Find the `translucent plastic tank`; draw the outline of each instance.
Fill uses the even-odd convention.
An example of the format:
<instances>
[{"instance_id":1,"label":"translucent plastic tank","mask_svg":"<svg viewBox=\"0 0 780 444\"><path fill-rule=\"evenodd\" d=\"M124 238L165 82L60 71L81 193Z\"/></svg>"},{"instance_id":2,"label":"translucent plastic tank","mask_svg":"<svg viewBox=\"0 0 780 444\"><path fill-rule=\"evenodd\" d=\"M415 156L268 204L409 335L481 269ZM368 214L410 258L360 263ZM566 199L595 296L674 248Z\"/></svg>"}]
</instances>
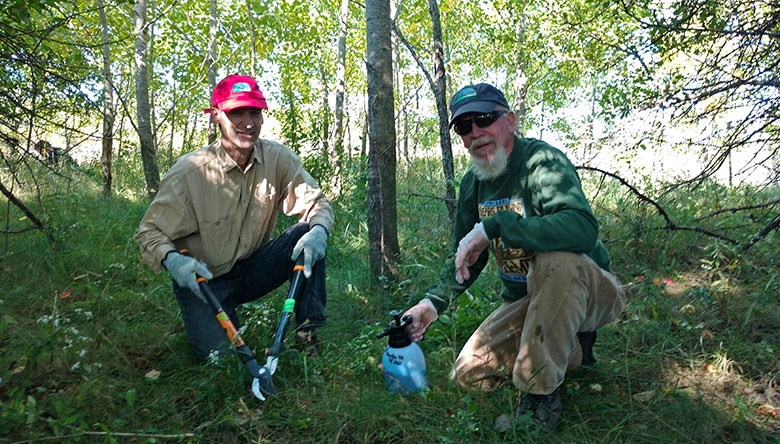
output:
<instances>
[{"instance_id":1,"label":"translucent plastic tank","mask_svg":"<svg viewBox=\"0 0 780 444\"><path fill-rule=\"evenodd\" d=\"M412 321L411 317L400 318L400 312L394 311L389 314L394 318L387 329L377 337L389 336L389 340L382 359L382 366L386 383L388 389L406 394L414 392L420 392L426 390L428 385L424 355L420 347L412 341L406 331L406 326Z\"/></svg>"}]
</instances>

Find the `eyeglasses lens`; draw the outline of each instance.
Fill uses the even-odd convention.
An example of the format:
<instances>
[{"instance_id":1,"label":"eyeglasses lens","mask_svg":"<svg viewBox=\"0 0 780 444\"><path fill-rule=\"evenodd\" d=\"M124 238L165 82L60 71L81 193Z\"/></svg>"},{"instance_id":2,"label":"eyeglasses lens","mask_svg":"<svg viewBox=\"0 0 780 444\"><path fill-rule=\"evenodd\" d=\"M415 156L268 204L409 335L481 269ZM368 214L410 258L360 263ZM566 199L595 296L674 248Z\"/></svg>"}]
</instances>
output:
<instances>
[{"instance_id":1,"label":"eyeglasses lens","mask_svg":"<svg viewBox=\"0 0 780 444\"><path fill-rule=\"evenodd\" d=\"M493 112L477 115L470 119L465 119L454 122L454 129L457 135L465 136L470 133L472 129L472 123L476 124L477 127L481 128L485 128L493 124L502 114L506 113L506 111L493 111Z\"/></svg>"}]
</instances>

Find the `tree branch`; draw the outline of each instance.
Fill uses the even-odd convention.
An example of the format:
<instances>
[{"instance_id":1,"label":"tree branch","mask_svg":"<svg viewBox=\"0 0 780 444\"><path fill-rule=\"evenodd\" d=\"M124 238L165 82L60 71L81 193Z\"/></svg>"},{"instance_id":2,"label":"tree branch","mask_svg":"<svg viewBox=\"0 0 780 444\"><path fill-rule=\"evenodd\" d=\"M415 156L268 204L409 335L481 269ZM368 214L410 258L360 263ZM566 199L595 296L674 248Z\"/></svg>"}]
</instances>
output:
<instances>
[{"instance_id":1,"label":"tree branch","mask_svg":"<svg viewBox=\"0 0 780 444\"><path fill-rule=\"evenodd\" d=\"M625 186L641 200L648 203L656 209L666 222L665 226L658 228L673 231L692 231L723 240L736 245L737 241L720 234L698 227L681 226L674 223L664 209L656 202L642 193L637 189L622 178L613 173L608 172L595 167L581 166L577 166L576 169L594 171L613 178L617 180Z\"/></svg>"},{"instance_id":2,"label":"tree branch","mask_svg":"<svg viewBox=\"0 0 780 444\"><path fill-rule=\"evenodd\" d=\"M773 230L780 226L780 214L778 214L769 224L758 233L753 235L747 243L742 247L741 251L744 252L768 234Z\"/></svg>"},{"instance_id":3,"label":"tree branch","mask_svg":"<svg viewBox=\"0 0 780 444\"><path fill-rule=\"evenodd\" d=\"M769 207L780 203L780 199L760 204L741 207L729 208L722 209L696 219L694 220L702 220L720 214L729 212L734 213L741 211L745 211L749 210Z\"/></svg>"},{"instance_id":4,"label":"tree branch","mask_svg":"<svg viewBox=\"0 0 780 444\"><path fill-rule=\"evenodd\" d=\"M23 212L28 219L33 222L40 231L45 232L45 227L41 220L21 201L10 191L0 182L0 192L12 203Z\"/></svg>"},{"instance_id":5,"label":"tree branch","mask_svg":"<svg viewBox=\"0 0 780 444\"><path fill-rule=\"evenodd\" d=\"M437 90L435 82L429 72L425 67L424 63L420 59L412 45L408 41L403 35L397 27L395 23L393 23L392 26L394 32L401 40L410 52L413 58L425 76L427 80L430 85L432 91L436 92Z\"/></svg>"},{"instance_id":6,"label":"tree branch","mask_svg":"<svg viewBox=\"0 0 780 444\"><path fill-rule=\"evenodd\" d=\"M65 438L72 438L84 436L110 436L121 437L140 438L175 439L192 438L196 435L192 433L176 434L160 434L138 433L90 431L82 431L73 434L41 438L37 438L33 440L16 441L12 444L20 444L44 441L50 441L55 440L59 441Z\"/></svg>"}]
</instances>

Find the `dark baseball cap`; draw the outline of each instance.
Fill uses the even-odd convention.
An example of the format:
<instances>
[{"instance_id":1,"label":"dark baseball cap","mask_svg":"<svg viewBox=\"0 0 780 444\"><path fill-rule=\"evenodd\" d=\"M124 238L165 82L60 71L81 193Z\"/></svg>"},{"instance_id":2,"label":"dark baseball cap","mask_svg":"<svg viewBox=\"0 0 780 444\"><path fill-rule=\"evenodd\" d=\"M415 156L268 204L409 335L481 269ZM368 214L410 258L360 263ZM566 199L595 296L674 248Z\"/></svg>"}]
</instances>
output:
<instances>
[{"instance_id":1,"label":"dark baseball cap","mask_svg":"<svg viewBox=\"0 0 780 444\"><path fill-rule=\"evenodd\" d=\"M487 113L493 111L497 105L504 106L507 110L511 110L503 93L493 86L486 83L478 83L480 84L466 86L459 90L450 100L449 107L451 115L449 125L452 126L457 117L466 113Z\"/></svg>"}]
</instances>

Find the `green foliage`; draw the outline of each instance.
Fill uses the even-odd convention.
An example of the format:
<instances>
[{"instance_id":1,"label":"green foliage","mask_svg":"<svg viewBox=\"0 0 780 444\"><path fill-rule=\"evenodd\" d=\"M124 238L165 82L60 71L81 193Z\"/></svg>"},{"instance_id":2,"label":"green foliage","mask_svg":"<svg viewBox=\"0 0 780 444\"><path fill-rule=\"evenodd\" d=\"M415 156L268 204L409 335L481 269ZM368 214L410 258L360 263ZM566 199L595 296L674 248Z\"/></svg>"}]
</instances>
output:
<instances>
[{"instance_id":1,"label":"green foliage","mask_svg":"<svg viewBox=\"0 0 780 444\"><path fill-rule=\"evenodd\" d=\"M141 261L131 236L147 205L144 198L101 198L98 189L82 180L67 186L57 180L48 181L43 193L54 243L36 231L9 237L0 283L6 290L0 300L0 434L12 440L55 438L68 442L119 442L134 434L136 442L161 442L155 435L178 436L165 442L254 442L260 438L274 442L539 442L770 442L777 421L767 409L777 403L778 345L780 281L776 277L775 232L743 254L728 244L690 232L666 232L658 216L619 187L586 175L582 176L621 281L638 285L621 320L599 330L595 366L569 374L563 386L564 423L556 434L542 434L517 424L500 434L493 423L500 414L513 415L518 395L509 381L491 393L466 392L448 384L449 367L469 334L498 303L500 284L492 262L474 286L445 311L421 344L427 360L431 391L407 398L387 392L378 366L385 343L375 335L385 327L390 309L404 309L419 300L449 252L450 234L439 182L420 179L440 175L440 167L435 160L419 160L399 182L399 222L404 281L372 281L366 260L365 169L359 162L346 166L344 194L334 200L338 219L328 249L328 326L320 330L320 357L306 357L288 343L274 378L281 395L260 404L249 392L251 377L233 355L199 366L188 346L167 276L153 274ZM771 190L732 189L709 183L698 189L669 191L664 198L672 218L689 224L748 195L761 202ZM241 308L245 340L258 351L272 342L286 286L269 296ZM752 234L752 226L738 227L739 214L723 213L716 224ZM461 156L455 160L459 178L466 163Z\"/></svg>"},{"instance_id":2,"label":"green foliage","mask_svg":"<svg viewBox=\"0 0 780 444\"><path fill-rule=\"evenodd\" d=\"M17 0L10 0L6 4L0 8L0 12L5 19L9 19L14 22L19 23L29 23L31 18L31 14L41 14L46 9L53 7L58 3L63 3L63 0L27 0L23 1Z\"/></svg>"},{"instance_id":3,"label":"green foliage","mask_svg":"<svg viewBox=\"0 0 780 444\"><path fill-rule=\"evenodd\" d=\"M103 100L97 15L92 4L38 0L3 4L0 32L6 66L0 77L0 122L4 143L2 181L43 217L47 230L4 235L0 281L0 439L75 442L159 442L155 435L177 435L173 442L627 442L770 442L778 426L778 308L777 229L748 250L692 231L670 231L656 211L617 184L588 176L583 181L621 281L638 285L621 320L599 331L597 366L569 374L564 385L564 422L559 434L544 435L517 425L500 435L493 427L496 416L513 413L517 395L509 381L492 394L466 392L448 385L448 369L470 333L497 304L500 284L492 262L475 285L443 313L424 343L432 389L423 396L405 398L386 392L378 366L384 343L374 338L386 323L388 310L405 308L419 300L449 252L451 235L444 205L437 127L425 78L403 47L394 52L398 88L396 99L410 119L409 141L417 155L398 163L398 212L402 280L372 280L367 266L365 158L343 158L341 195L333 200L338 219L328 249L329 325L321 330L320 357L310 359L291 348L283 353L276 379L282 395L260 404L249 395L249 376L239 361L230 356L202 366L196 363L185 338L167 275L154 275L141 261L131 236L148 203L139 194L145 187L132 119L125 118L115 132L114 199L99 198L100 166L95 158L74 170L52 171L28 159L31 139L52 132L78 145L99 125ZM735 59L716 64L721 47L748 42L772 16L767 6L745 7L745 2L676 2L659 9L646 0L624 4L600 0L535 3L497 0L490 2L440 1L450 90L472 81L498 81L512 101L518 63L529 78L529 126L541 125L542 114L587 101L595 110L587 118L546 120L544 124L574 138L582 125L599 118L607 124L707 78L719 86L722 73L756 80L738 85L740 104L754 98L773 105L777 39L756 37ZM219 4L219 73L256 72L283 137L326 189L334 170L327 153L332 123L328 97L334 90L338 2L303 2L250 1ZM179 153L203 146L204 132L192 120L207 104L208 3L198 0L186 4L163 2L150 9L152 82L162 171ZM714 212L778 199L777 188L729 188L707 180L683 189L656 183L643 178L639 189L658 199L677 225L705 227L743 242L772 220L776 206L744 212ZM134 116L130 3L107 7L118 110ZM355 128L362 128L365 48L364 10L353 2L348 23L347 114ZM285 289L242 308L246 340L258 351L271 342ZM395 23L426 63L431 38L426 1L404 2ZM24 214L9 205L6 218L11 232L30 228ZM689 55L703 58L713 70L690 75ZM189 135L180 145L168 146L170 133ZM466 169L466 158L456 157L456 178ZM708 32L671 32L672 24ZM247 3L252 10L256 35L251 39ZM707 102L706 114L731 102ZM626 150L620 162L637 162L632 151Z\"/></svg>"}]
</instances>

